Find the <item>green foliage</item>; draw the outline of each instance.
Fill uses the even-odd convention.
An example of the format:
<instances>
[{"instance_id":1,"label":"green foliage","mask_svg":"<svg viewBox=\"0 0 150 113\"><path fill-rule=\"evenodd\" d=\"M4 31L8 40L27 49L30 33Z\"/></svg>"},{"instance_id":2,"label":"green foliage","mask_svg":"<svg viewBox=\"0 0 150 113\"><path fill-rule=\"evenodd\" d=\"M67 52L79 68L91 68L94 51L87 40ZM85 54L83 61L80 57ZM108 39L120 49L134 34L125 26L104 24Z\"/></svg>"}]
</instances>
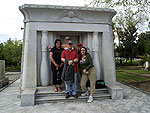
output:
<instances>
[{"instance_id":1,"label":"green foliage","mask_svg":"<svg viewBox=\"0 0 150 113\"><path fill-rule=\"evenodd\" d=\"M150 36L149 38L145 44L145 48L146 54L150 55Z\"/></svg>"},{"instance_id":2,"label":"green foliage","mask_svg":"<svg viewBox=\"0 0 150 113\"><path fill-rule=\"evenodd\" d=\"M128 59L129 59L131 60L131 64L132 64L132 59L136 57L136 43L137 33L137 29L134 27L136 26L130 25L128 26L126 26L128 27L123 30L125 31L120 31L119 33L120 37L120 41L119 45L116 49L115 51L118 52L118 56L121 57Z\"/></svg>"},{"instance_id":3,"label":"green foliage","mask_svg":"<svg viewBox=\"0 0 150 113\"><path fill-rule=\"evenodd\" d=\"M138 38L137 35L137 30L143 30L143 25L144 25L144 29L146 29L145 25L143 23L149 21L150 6L150 2L147 1L149 0L89 0L90 2L87 6L99 7L106 8L111 8L116 9L117 13L113 20L112 26L114 34L116 33L118 35L113 35L113 39L118 38L119 42L119 46L117 47L115 47L115 56L117 56L122 57L127 59L131 59L131 64L134 57L138 57L142 55L149 54L150 54L150 41L148 40L144 41L144 37L143 39L139 39L138 43L136 42Z\"/></svg>"},{"instance_id":4,"label":"green foliage","mask_svg":"<svg viewBox=\"0 0 150 113\"><path fill-rule=\"evenodd\" d=\"M9 40L6 42L4 42L1 53L2 58L1 56L0 58L3 60L5 60L7 66L8 65L19 65L21 63L22 49L22 44L21 40Z\"/></svg>"},{"instance_id":5,"label":"green foliage","mask_svg":"<svg viewBox=\"0 0 150 113\"><path fill-rule=\"evenodd\" d=\"M142 66L143 66L145 62L146 61L142 59L138 61L138 64Z\"/></svg>"},{"instance_id":6,"label":"green foliage","mask_svg":"<svg viewBox=\"0 0 150 113\"><path fill-rule=\"evenodd\" d=\"M15 65L17 66L12 66L6 71L17 71L15 70L21 71L21 65Z\"/></svg>"},{"instance_id":7,"label":"green foliage","mask_svg":"<svg viewBox=\"0 0 150 113\"><path fill-rule=\"evenodd\" d=\"M115 23L114 28L114 32L115 32L119 35L117 32L117 30L121 28L123 31L125 27L126 29L126 26L130 26L132 25L137 27L135 28L138 28L142 30L143 30L142 26L143 28L143 25L145 30L145 25L142 23L150 21L149 20L150 6L150 2L149 2L146 0L86 0L90 2L87 6L99 7L106 8L111 8L116 9L117 13L117 14L114 18L113 23ZM119 36L116 37L120 38ZM148 26L147 27L148 29Z\"/></svg>"},{"instance_id":8,"label":"green foliage","mask_svg":"<svg viewBox=\"0 0 150 113\"><path fill-rule=\"evenodd\" d=\"M89 0L90 2L88 5L88 6L99 7L109 8L121 6L126 7L132 7L140 9L140 11L145 11L149 12L148 6L150 5L150 1L149 3L148 0Z\"/></svg>"},{"instance_id":9,"label":"green foliage","mask_svg":"<svg viewBox=\"0 0 150 113\"><path fill-rule=\"evenodd\" d=\"M119 61L116 60L115 62L116 66L138 66L139 65L139 61L134 61L134 59L131 63L131 60L124 61L123 60L121 64L119 59ZM144 63L145 63L145 62L144 61Z\"/></svg>"},{"instance_id":10,"label":"green foliage","mask_svg":"<svg viewBox=\"0 0 150 113\"><path fill-rule=\"evenodd\" d=\"M146 56L141 56L140 58L141 60L139 62L140 65L142 65L147 61L149 61L150 63L150 56L144 55Z\"/></svg>"},{"instance_id":11,"label":"green foliage","mask_svg":"<svg viewBox=\"0 0 150 113\"><path fill-rule=\"evenodd\" d=\"M138 37L137 45L138 55L141 55L139 56L143 55L142 56L147 55L149 54L150 56L150 30L149 32L141 33Z\"/></svg>"}]
</instances>

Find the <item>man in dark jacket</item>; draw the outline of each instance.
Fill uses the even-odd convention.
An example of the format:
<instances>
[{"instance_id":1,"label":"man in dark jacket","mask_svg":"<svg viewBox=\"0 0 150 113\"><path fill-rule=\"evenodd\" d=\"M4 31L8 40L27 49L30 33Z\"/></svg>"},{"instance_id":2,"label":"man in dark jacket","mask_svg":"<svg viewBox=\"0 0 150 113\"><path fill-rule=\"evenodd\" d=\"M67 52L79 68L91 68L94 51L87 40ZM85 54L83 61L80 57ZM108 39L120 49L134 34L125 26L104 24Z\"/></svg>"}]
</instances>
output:
<instances>
[{"instance_id":1,"label":"man in dark jacket","mask_svg":"<svg viewBox=\"0 0 150 113\"><path fill-rule=\"evenodd\" d=\"M78 53L74 48L73 50L73 45L72 41L70 41L68 42L69 46L68 44L68 49L63 51L61 56L61 60L65 63L67 62L67 64L73 67L73 73L74 73L72 85L72 97L73 95L76 99L77 97L77 92L76 94L77 90L77 84L76 86L77 75L77 67L78 57ZM70 96L70 90L71 80L67 80L66 82L65 80L66 88L66 94L65 98L69 98ZM62 76L67 76L65 75L64 75Z\"/></svg>"},{"instance_id":2,"label":"man in dark jacket","mask_svg":"<svg viewBox=\"0 0 150 113\"><path fill-rule=\"evenodd\" d=\"M68 61L70 60L66 60L64 65L63 72L62 71L61 79L65 81L71 81L69 80L73 81L74 73L73 66L72 65L68 65Z\"/></svg>"}]
</instances>

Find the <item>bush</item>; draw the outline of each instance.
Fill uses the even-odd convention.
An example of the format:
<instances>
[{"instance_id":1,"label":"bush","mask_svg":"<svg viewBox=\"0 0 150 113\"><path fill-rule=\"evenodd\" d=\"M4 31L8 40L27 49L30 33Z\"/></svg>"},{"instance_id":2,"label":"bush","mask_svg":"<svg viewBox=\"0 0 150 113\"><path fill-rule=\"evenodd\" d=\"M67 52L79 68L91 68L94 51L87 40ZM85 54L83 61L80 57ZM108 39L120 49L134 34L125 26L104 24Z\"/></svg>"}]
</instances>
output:
<instances>
[{"instance_id":1,"label":"bush","mask_svg":"<svg viewBox=\"0 0 150 113\"><path fill-rule=\"evenodd\" d=\"M20 65L12 66L14 65L10 66L7 65L6 67L6 71L8 72L12 72L16 71L14 72L18 71L16 72L21 71L21 66Z\"/></svg>"},{"instance_id":2,"label":"bush","mask_svg":"<svg viewBox=\"0 0 150 113\"><path fill-rule=\"evenodd\" d=\"M131 60L124 61L123 60L121 64L119 60L118 61L116 60L115 62L116 66L138 66L139 65L139 61L137 61L133 60L131 64Z\"/></svg>"},{"instance_id":3,"label":"bush","mask_svg":"<svg viewBox=\"0 0 150 113\"><path fill-rule=\"evenodd\" d=\"M0 47L0 53L1 51L0 56L0 60L5 60L6 65L10 65L8 66L12 65L16 65L14 66L21 64L22 49L22 44L21 40L13 40L9 39L8 41L1 44Z\"/></svg>"},{"instance_id":4,"label":"bush","mask_svg":"<svg viewBox=\"0 0 150 113\"><path fill-rule=\"evenodd\" d=\"M138 61L139 65L142 65L143 66L146 61L149 61L150 63L150 57L146 56L142 56L140 57L141 59L142 60Z\"/></svg>"}]
</instances>

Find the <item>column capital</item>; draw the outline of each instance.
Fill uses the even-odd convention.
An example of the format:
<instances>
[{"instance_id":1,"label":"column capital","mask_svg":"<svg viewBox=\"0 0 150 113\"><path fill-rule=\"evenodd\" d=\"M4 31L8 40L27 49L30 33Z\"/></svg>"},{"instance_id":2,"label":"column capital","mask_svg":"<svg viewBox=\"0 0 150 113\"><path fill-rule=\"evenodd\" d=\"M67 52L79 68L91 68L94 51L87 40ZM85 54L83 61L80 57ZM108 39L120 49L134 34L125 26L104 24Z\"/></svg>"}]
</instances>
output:
<instances>
[{"instance_id":1,"label":"column capital","mask_svg":"<svg viewBox=\"0 0 150 113\"><path fill-rule=\"evenodd\" d=\"M42 33L48 33L48 31L46 30L42 30Z\"/></svg>"},{"instance_id":2,"label":"column capital","mask_svg":"<svg viewBox=\"0 0 150 113\"><path fill-rule=\"evenodd\" d=\"M98 31L94 31L93 33L94 35L98 35Z\"/></svg>"}]
</instances>

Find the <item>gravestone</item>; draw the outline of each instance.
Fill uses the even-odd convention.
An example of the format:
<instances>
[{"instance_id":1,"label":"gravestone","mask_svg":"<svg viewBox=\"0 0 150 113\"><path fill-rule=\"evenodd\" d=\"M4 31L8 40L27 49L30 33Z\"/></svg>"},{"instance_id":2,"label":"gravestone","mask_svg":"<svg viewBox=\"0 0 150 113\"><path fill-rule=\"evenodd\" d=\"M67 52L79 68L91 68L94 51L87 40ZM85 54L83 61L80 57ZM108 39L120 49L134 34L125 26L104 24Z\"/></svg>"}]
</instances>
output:
<instances>
[{"instance_id":1,"label":"gravestone","mask_svg":"<svg viewBox=\"0 0 150 113\"><path fill-rule=\"evenodd\" d=\"M149 61L146 61L145 64L145 70L148 70L146 71L150 70L150 65Z\"/></svg>"},{"instance_id":2,"label":"gravestone","mask_svg":"<svg viewBox=\"0 0 150 113\"><path fill-rule=\"evenodd\" d=\"M33 4L26 4L19 7L19 11L20 10L24 16L24 27L23 48L23 52L22 56L23 60L22 73L23 71L22 78L22 87L23 92L21 98L21 105L34 105L35 94L37 87L41 86L45 87L52 84L52 78L50 64L50 60L49 60L47 47L48 45L53 46L55 39L59 39L63 42L64 36L70 36L75 44L75 45L79 42L88 48L93 58L94 65L96 68L96 72L97 80L104 80L105 83L109 90L109 92L112 96L112 99L123 99L123 93L121 88L116 85L116 76L114 55L114 51L112 33L112 19L116 12L116 11L112 9L100 8L83 7L65 6L40 5Z\"/></svg>"},{"instance_id":3,"label":"gravestone","mask_svg":"<svg viewBox=\"0 0 150 113\"><path fill-rule=\"evenodd\" d=\"M0 60L0 88L1 88L7 85L8 83L8 78L5 77L5 61L4 60Z\"/></svg>"}]
</instances>

